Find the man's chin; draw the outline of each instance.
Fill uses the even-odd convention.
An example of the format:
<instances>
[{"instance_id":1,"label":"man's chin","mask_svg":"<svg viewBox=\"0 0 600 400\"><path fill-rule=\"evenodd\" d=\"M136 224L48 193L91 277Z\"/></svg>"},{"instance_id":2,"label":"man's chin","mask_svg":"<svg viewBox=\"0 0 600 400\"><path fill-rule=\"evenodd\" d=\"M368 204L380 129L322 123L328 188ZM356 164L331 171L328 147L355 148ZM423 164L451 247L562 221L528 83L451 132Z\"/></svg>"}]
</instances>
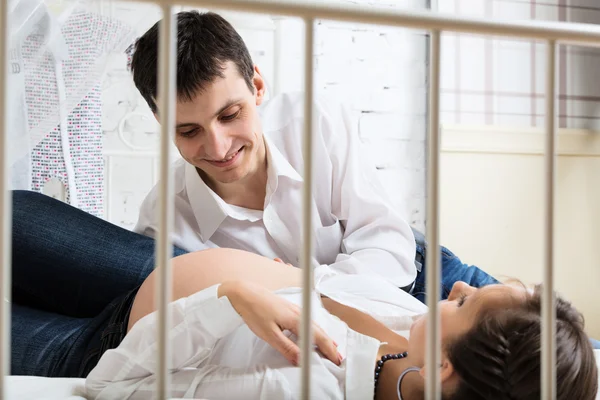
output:
<instances>
[{"instance_id":1,"label":"man's chin","mask_svg":"<svg viewBox=\"0 0 600 400\"><path fill-rule=\"evenodd\" d=\"M240 166L233 169L224 171L215 170L211 168L206 168L205 165L201 167L195 164L194 165L199 175L206 183L211 182L221 184L229 184L234 183L238 181L243 178L244 174L242 172Z\"/></svg>"},{"instance_id":2,"label":"man's chin","mask_svg":"<svg viewBox=\"0 0 600 400\"><path fill-rule=\"evenodd\" d=\"M211 177L212 180L221 184L230 184L235 183L239 181L243 178L243 174L237 169L230 171L224 171L220 173L212 174Z\"/></svg>"}]
</instances>

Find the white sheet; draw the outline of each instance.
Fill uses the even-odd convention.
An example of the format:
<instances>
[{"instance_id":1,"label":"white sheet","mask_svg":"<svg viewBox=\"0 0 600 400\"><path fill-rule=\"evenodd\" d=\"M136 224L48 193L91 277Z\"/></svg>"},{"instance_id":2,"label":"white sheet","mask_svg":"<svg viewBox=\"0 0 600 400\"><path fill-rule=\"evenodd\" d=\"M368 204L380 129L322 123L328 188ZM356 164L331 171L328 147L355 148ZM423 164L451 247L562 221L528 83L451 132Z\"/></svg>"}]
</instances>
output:
<instances>
[{"instance_id":1,"label":"white sheet","mask_svg":"<svg viewBox=\"0 0 600 400\"><path fill-rule=\"evenodd\" d=\"M8 400L85 400L85 380L76 378L49 378L26 376L10 376L8 379Z\"/></svg>"},{"instance_id":2,"label":"white sheet","mask_svg":"<svg viewBox=\"0 0 600 400\"><path fill-rule=\"evenodd\" d=\"M8 400L85 400L84 379L66 378L48 378L34 377L10 376L8 379ZM597 364L600 369L600 350L595 350ZM596 400L600 400L600 393L596 396Z\"/></svg>"}]
</instances>

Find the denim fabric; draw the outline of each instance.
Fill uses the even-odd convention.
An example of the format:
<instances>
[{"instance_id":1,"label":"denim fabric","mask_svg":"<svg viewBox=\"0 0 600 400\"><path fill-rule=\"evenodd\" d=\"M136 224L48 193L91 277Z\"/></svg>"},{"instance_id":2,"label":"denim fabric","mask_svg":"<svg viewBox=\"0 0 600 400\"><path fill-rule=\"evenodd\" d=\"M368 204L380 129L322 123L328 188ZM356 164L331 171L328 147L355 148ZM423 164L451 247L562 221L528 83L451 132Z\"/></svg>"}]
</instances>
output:
<instances>
[{"instance_id":1,"label":"denim fabric","mask_svg":"<svg viewBox=\"0 0 600 400\"><path fill-rule=\"evenodd\" d=\"M491 284L495 284L499 283L496 279L486 273L477 267L464 264L458 257L445 247L441 246L441 268L442 272L441 283L441 299L446 300L455 282L460 281L465 282L474 287L482 287ZM423 234L413 229L417 247L415 261L418 272L414 287L411 294L425 304L426 298L426 242ZM600 349L600 341L591 338L590 340L594 349Z\"/></svg>"},{"instance_id":2,"label":"denim fabric","mask_svg":"<svg viewBox=\"0 0 600 400\"><path fill-rule=\"evenodd\" d=\"M96 336L90 342L84 356L78 376L87 376L97 364L104 353L109 350L118 347L126 335L130 315L134 300L140 287L138 287L116 300L114 307L110 307L111 311L110 317L102 331L97 331ZM98 333L100 333L100 339L96 338Z\"/></svg>"},{"instance_id":3,"label":"denim fabric","mask_svg":"<svg viewBox=\"0 0 600 400\"><path fill-rule=\"evenodd\" d=\"M442 246L441 249L441 299L446 300L455 282L459 281L463 281L474 287L480 287L499 282L494 278L475 266L470 266L464 263L448 249ZM415 261L418 271L414 287L411 292L415 298L424 303L426 302L426 274L427 268L426 256L427 244L423 234L413 229L416 242L416 254Z\"/></svg>"},{"instance_id":4,"label":"denim fabric","mask_svg":"<svg viewBox=\"0 0 600 400\"><path fill-rule=\"evenodd\" d=\"M25 191L13 191L12 280L12 351L11 374L72 377L80 375L80 368L86 349L100 344L100 338L112 314L119 305L118 299L139 286L154 268L154 239L133 233L44 195ZM183 250L174 248L174 256L185 254Z\"/></svg>"}]
</instances>

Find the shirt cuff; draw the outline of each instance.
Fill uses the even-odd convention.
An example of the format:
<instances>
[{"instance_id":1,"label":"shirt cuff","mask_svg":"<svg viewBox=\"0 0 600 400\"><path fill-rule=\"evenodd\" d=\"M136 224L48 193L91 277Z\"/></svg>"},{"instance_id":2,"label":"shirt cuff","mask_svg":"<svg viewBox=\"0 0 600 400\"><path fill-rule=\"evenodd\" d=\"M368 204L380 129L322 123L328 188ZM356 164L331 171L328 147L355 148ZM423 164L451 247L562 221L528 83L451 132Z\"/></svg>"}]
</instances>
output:
<instances>
[{"instance_id":1,"label":"shirt cuff","mask_svg":"<svg viewBox=\"0 0 600 400\"><path fill-rule=\"evenodd\" d=\"M210 335L216 338L221 338L229 334L245 323L226 296L218 297L218 289L221 284L216 284L206 289L189 296L186 311L186 319L189 323L193 323L197 322L202 324Z\"/></svg>"},{"instance_id":2,"label":"shirt cuff","mask_svg":"<svg viewBox=\"0 0 600 400\"><path fill-rule=\"evenodd\" d=\"M313 269L314 285L315 290L318 294L322 294L321 292L322 286L326 284L329 279L340 274L334 270L328 265L324 264L316 266L314 270Z\"/></svg>"},{"instance_id":3,"label":"shirt cuff","mask_svg":"<svg viewBox=\"0 0 600 400\"><path fill-rule=\"evenodd\" d=\"M357 400L374 398L374 374L376 361L379 348L381 343L377 340L373 338L348 329L348 335L346 369L346 383L345 388L347 400Z\"/></svg>"}]
</instances>

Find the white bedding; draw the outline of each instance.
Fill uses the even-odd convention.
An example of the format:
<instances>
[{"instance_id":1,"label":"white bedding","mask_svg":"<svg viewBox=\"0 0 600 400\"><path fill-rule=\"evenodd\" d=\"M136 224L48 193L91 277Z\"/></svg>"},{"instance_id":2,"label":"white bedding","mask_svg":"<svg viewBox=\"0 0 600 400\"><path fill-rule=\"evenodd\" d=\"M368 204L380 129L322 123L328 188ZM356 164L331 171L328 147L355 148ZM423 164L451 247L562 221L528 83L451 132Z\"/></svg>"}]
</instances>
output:
<instances>
[{"instance_id":1,"label":"white bedding","mask_svg":"<svg viewBox=\"0 0 600 400\"><path fill-rule=\"evenodd\" d=\"M84 379L66 378L51 378L11 376L8 379L8 400L85 400ZM600 350L595 350L597 364L600 369ZM595 399L600 400L600 392Z\"/></svg>"},{"instance_id":2,"label":"white bedding","mask_svg":"<svg viewBox=\"0 0 600 400\"><path fill-rule=\"evenodd\" d=\"M25 376L9 376L7 388L8 392L7 400L85 400L85 379L69 378L48 378Z\"/></svg>"}]
</instances>

